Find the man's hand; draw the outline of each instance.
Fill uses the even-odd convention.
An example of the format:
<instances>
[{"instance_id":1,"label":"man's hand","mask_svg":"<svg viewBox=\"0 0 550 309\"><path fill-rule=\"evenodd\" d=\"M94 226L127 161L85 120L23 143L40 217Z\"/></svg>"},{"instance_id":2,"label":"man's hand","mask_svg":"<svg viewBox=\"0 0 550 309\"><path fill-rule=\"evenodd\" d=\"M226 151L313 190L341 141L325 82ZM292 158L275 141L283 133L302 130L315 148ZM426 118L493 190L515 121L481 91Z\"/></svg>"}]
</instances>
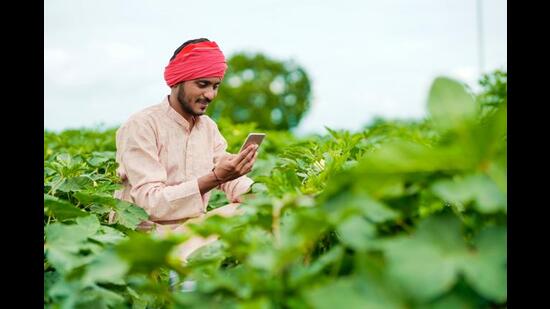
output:
<instances>
[{"instance_id":1,"label":"man's hand","mask_svg":"<svg viewBox=\"0 0 550 309\"><path fill-rule=\"evenodd\" d=\"M235 179L248 173L251 171L257 156L257 151L258 146L254 144L251 144L243 151L236 155L226 155L222 157L217 165L214 170L216 176L225 182Z\"/></svg>"},{"instance_id":2,"label":"man's hand","mask_svg":"<svg viewBox=\"0 0 550 309\"><path fill-rule=\"evenodd\" d=\"M235 203L241 203L245 201L246 200L253 199L255 198L255 194L248 193L236 197L230 202Z\"/></svg>"}]
</instances>

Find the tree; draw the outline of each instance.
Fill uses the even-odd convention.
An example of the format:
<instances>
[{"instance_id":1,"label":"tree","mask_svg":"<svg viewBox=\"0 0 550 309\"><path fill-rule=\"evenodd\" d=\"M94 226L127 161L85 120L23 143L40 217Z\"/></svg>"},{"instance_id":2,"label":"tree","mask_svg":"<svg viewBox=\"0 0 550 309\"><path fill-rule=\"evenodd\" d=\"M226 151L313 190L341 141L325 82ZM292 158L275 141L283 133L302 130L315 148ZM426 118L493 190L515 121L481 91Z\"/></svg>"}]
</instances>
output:
<instances>
[{"instance_id":1,"label":"tree","mask_svg":"<svg viewBox=\"0 0 550 309\"><path fill-rule=\"evenodd\" d=\"M476 97L482 118L496 111L500 107L507 104L507 72L502 70L496 70L487 74L483 74L479 82L479 84L482 88Z\"/></svg>"},{"instance_id":2,"label":"tree","mask_svg":"<svg viewBox=\"0 0 550 309\"><path fill-rule=\"evenodd\" d=\"M228 60L228 69L219 90L218 96L210 108L208 114L216 120L226 116L236 123L253 122L257 123L258 128L273 130L285 130L296 127L310 105L310 82L305 70L292 61L283 62L269 58L261 53L252 54L238 53L231 56Z\"/></svg>"}]
</instances>

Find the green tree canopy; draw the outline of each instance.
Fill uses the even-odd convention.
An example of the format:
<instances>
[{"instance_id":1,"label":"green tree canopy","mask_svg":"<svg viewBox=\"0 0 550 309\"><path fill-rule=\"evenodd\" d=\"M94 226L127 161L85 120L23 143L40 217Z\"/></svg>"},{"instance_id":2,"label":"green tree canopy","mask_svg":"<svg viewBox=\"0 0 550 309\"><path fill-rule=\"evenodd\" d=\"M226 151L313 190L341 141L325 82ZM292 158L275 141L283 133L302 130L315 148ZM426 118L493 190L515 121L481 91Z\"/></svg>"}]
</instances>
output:
<instances>
[{"instance_id":1,"label":"green tree canopy","mask_svg":"<svg viewBox=\"0 0 550 309\"><path fill-rule=\"evenodd\" d=\"M285 130L297 126L310 105L310 96L311 88L309 79L304 69L292 61L280 61L272 59L260 53L253 54L243 53L237 53L228 58L228 69L216 99L210 108L208 114L216 120L225 117L230 118L234 123L255 122L258 128L265 129Z\"/></svg>"}]
</instances>

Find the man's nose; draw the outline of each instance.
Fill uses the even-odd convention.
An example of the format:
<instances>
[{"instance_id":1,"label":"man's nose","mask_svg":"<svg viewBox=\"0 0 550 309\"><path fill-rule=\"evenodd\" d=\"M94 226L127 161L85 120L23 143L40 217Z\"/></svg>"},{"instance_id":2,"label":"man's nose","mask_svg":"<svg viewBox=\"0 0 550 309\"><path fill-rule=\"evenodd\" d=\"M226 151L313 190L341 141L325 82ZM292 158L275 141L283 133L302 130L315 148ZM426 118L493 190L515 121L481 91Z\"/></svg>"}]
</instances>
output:
<instances>
[{"instance_id":1,"label":"man's nose","mask_svg":"<svg viewBox=\"0 0 550 309\"><path fill-rule=\"evenodd\" d=\"M210 88L209 89L205 91L204 96L204 97L210 101L213 100L216 95L216 91L214 89Z\"/></svg>"}]
</instances>

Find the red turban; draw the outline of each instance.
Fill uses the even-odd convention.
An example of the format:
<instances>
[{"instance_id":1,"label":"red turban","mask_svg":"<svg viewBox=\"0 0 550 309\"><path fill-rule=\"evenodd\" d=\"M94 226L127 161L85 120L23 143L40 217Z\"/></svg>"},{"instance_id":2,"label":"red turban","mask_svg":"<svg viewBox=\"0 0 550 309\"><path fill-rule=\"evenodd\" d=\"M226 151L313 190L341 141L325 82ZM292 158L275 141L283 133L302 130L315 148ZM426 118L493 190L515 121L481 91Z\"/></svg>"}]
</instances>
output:
<instances>
[{"instance_id":1,"label":"red turban","mask_svg":"<svg viewBox=\"0 0 550 309\"><path fill-rule=\"evenodd\" d=\"M215 42L198 42L200 43L190 44L183 48L169 64L165 67L164 77L168 86L171 87L183 81L192 80L200 78L215 77L223 78L227 67L224 55Z\"/></svg>"}]
</instances>

